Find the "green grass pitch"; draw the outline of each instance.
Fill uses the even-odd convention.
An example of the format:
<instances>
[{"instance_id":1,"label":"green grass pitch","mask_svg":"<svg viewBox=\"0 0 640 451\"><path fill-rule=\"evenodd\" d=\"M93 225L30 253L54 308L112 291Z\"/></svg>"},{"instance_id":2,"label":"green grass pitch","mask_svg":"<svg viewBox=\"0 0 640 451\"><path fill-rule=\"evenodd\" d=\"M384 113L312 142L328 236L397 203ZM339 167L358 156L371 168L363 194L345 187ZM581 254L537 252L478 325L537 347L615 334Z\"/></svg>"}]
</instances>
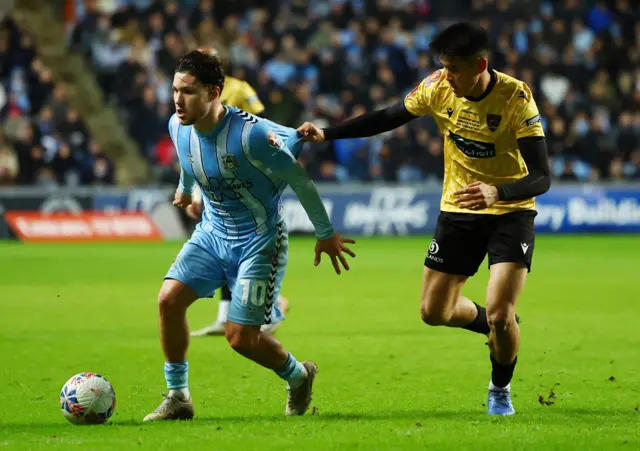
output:
<instances>
[{"instance_id":1,"label":"green grass pitch","mask_svg":"<svg viewBox=\"0 0 640 451\"><path fill-rule=\"evenodd\" d=\"M418 308L423 260L430 238L361 239L356 246L358 253L351 272L337 277L326 260L321 268L313 268L313 240L292 237L289 266L283 293L290 298L292 309L277 336L299 359L314 359L320 367L313 403L315 415L284 419L285 386L275 375L232 353L223 338L192 339L190 354L190 385L197 411L194 422L144 425L140 420L160 402L164 390L163 360L157 335L156 295L162 279L182 243L151 244L33 245L0 243L1 298L0 303L0 450L186 450L381 449L513 450L518 449L640 449L640 281L640 236L540 236L536 245L533 269L517 310L523 318L521 354L513 383L514 402L519 414L512 418L489 418L484 405L489 375L488 351L483 338L462 330L429 328L421 323ZM101 372L114 384L118 400L116 412L107 425L82 427L69 425L59 410L58 397L61 386L72 374L83 371ZM188 312L191 327L200 327L214 318L216 307L212 300L200 300ZM482 304L488 273L485 265L464 289L467 296ZM542 406L538 396L554 404Z\"/></svg>"}]
</instances>

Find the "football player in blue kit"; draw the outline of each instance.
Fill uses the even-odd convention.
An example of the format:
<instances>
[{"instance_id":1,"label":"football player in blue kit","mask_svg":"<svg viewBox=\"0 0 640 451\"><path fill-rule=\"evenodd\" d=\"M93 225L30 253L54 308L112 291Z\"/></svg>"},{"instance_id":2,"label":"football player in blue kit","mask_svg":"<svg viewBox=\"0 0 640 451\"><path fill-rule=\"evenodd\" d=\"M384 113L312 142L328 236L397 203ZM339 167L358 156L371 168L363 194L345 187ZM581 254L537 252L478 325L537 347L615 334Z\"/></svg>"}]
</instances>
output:
<instances>
[{"instance_id":1,"label":"football player in blue kit","mask_svg":"<svg viewBox=\"0 0 640 451\"><path fill-rule=\"evenodd\" d=\"M145 417L144 421L191 419L195 413L188 385L187 350L190 338L185 311L198 298L210 296L226 282L233 296L224 333L230 345L236 352L273 371L288 383L285 415L303 415L309 406L317 367L312 361L300 362L271 335L260 330L262 325L282 320L282 314L273 304L280 291L287 263L288 237L285 223L280 215L280 197L287 185L295 192L314 226L317 240L315 248L315 265L320 264L322 252L330 257L336 273L350 269L344 254L356 256L345 244L356 242L335 232L315 186L296 159L302 144L302 136L294 129L282 126L234 107L223 106L220 100L225 78L220 59L195 50L178 61L173 82L173 95L176 111L169 123L170 134L177 151L181 167L180 179L173 204L186 209L192 202L191 194L196 185L201 189L205 205L202 220L177 256L166 276L158 297L161 341L165 358L164 371L169 392L155 411Z\"/></svg>"}]
</instances>

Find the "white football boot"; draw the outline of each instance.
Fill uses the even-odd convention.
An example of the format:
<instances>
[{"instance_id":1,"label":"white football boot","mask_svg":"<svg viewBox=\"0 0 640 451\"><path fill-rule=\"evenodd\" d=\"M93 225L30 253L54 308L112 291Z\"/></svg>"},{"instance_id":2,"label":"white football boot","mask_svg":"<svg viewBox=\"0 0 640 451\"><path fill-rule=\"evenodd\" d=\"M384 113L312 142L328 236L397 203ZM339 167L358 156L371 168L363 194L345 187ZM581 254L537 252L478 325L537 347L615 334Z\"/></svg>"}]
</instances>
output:
<instances>
[{"instance_id":1,"label":"white football boot","mask_svg":"<svg viewBox=\"0 0 640 451\"><path fill-rule=\"evenodd\" d=\"M189 420L193 418L194 414L194 406L191 397L186 399L178 393L167 395L163 394L164 398L161 404L151 413L145 416L143 420L145 422L172 420Z\"/></svg>"},{"instance_id":2,"label":"white football boot","mask_svg":"<svg viewBox=\"0 0 640 451\"><path fill-rule=\"evenodd\" d=\"M303 363L308 375L305 381L298 387L294 389L290 387L285 388L288 393L285 411L285 415L288 416L303 415L309 408L312 398L312 390L315 377L318 371L318 367L314 362L308 361L304 361Z\"/></svg>"}]
</instances>

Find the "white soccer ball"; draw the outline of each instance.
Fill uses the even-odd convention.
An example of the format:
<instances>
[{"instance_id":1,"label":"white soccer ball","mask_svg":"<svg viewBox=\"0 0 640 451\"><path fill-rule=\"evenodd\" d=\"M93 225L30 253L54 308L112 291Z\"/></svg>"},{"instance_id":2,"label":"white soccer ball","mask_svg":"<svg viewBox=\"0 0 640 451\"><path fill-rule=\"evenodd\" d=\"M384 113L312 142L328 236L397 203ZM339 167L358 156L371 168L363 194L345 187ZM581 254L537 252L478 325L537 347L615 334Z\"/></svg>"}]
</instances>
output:
<instances>
[{"instance_id":1,"label":"white soccer ball","mask_svg":"<svg viewBox=\"0 0 640 451\"><path fill-rule=\"evenodd\" d=\"M76 374L67 381L63 387L60 394L60 403L62 412L66 419L75 424L103 424L109 419L115 410L116 402L116 397L115 392L111 384L102 376L98 374L88 372Z\"/></svg>"}]
</instances>

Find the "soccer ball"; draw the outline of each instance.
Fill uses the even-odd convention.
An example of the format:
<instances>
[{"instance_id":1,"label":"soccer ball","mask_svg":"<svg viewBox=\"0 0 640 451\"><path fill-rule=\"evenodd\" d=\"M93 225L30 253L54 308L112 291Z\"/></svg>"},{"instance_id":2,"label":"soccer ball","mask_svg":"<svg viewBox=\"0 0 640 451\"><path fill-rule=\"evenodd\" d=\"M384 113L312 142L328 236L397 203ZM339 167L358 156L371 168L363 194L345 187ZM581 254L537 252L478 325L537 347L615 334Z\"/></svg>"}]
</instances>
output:
<instances>
[{"instance_id":1,"label":"soccer ball","mask_svg":"<svg viewBox=\"0 0 640 451\"><path fill-rule=\"evenodd\" d=\"M95 373L88 372L75 375L68 380L63 387L60 394L60 403L62 412L66 419L75 424L102 424L106 423L113 413L116 405L116 397L115 392L111 384L102 376Z\"/></svg>"}]
</instances>

